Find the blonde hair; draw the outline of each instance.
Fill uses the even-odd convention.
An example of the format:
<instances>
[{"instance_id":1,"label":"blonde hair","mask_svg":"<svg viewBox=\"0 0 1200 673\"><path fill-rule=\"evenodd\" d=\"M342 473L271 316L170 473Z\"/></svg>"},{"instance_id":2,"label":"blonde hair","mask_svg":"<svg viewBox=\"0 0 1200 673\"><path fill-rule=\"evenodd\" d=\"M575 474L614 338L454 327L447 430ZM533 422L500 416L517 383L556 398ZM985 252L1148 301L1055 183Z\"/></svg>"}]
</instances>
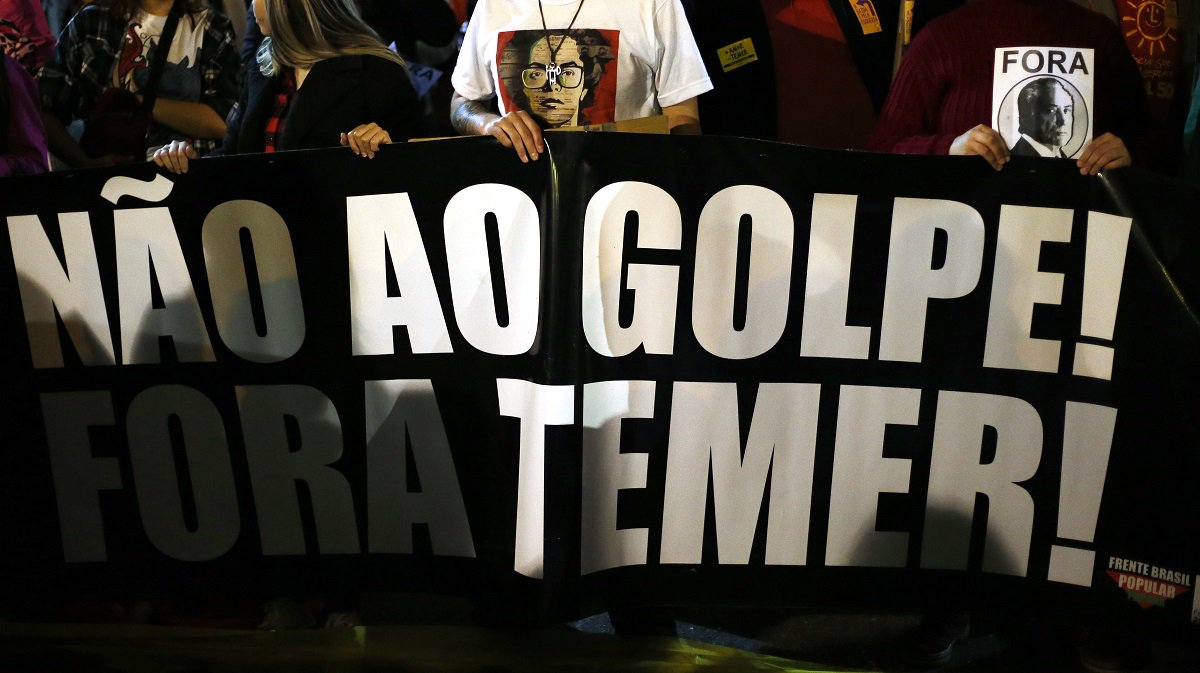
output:
<instances>
[{"instance_id":1,"label":"blonde hair","mask_svg":"<svg viewBox=\"0 0 1200 673\"><path fill-rule=\"evenodd\" d=\"M403 59L384 44L378 34L361 18L355 0L265 0L266 16L271 35L265 38L257 54L258 67L265 76L271 77L278 73L280 67L307 68L322 60L344 55L371 55L404 65Z\"/></svg>"}]
</instances>

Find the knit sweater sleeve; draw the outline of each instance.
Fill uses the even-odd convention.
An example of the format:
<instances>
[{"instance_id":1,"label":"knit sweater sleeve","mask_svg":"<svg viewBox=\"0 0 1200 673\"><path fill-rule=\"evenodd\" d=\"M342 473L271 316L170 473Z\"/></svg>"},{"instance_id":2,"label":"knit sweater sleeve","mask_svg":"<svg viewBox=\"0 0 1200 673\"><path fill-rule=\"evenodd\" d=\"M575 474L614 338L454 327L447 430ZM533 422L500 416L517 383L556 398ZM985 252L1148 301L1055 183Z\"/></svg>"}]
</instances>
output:
<instances>
[{"instance_id":1,"label":"knit sweater sleeve","mask_svg":"<svg viewBox=\"0 0 1200 673\"><path fill-rule=\"evenodd\" d=\"M939 117L944 98L952 84L945 57L931 26L917 36L905 57L889 91L888 96L866 148L873 151L909 154L947 154L953 141L965 128L952 133L939 129Z\"/></svg>"}]
</instances>

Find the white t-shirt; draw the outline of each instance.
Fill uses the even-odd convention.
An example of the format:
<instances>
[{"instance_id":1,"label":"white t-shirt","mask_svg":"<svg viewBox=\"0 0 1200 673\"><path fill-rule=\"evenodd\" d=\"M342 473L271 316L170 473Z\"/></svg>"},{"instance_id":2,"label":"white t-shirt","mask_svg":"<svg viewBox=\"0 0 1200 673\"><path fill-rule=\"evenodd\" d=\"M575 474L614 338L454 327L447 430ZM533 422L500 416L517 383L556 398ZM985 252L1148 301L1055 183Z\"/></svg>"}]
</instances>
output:
<instances>
[{"instance_id":1,"label":"white t-shirt","mask_svg":"<svg viewBox=\"0 0 1200 673\"><path fill-rule=\"evenodd\" d=\"M180 18L167 55L159 85L158 96L164 99L192 102L199 102L203 87L202 74L198 64L205 34L210 18L209 12L205 10L194 17L186 16ZM123 46L113 69L113 85L135 92L145 89L148 83L149 70L166 22L167 16L153 16L140 10L127 26Z\"/></svg>"},{"instance_id":2,"label":"white t-shirt","mask_svg":"<svg viewBox=\"0 0 1200 673\"><path fill-rule=\"evenodd\" d=\"M502 114L522 107L549 126L604 123L660 114L663 107L677 104L713 89L679 0L581 0L543 0L544 28L537 0L480 0L474 11L451 82L458 94L473 101L497 97ZM571 26L576 10L580 13Z\"/></svg>"}]
</instances>

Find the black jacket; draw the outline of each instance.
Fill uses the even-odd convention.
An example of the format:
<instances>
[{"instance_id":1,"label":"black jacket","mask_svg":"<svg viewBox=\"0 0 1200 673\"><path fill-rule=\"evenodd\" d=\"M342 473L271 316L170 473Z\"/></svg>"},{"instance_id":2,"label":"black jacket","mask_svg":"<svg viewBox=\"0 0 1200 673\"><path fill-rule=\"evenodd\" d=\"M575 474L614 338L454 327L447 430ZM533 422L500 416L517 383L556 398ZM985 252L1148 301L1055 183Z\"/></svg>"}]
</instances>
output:
<instances>
[{"instance_id":1,"label":"black jacket","mask_svg":"<svg viewBox=\"0 0 1200 673\"><path fill-rule=\"evenodd\" d=\"M446 0L358 0L363 20L378 33L386 44L394 42L398 52L407 59L417 59L417 41L436 47L450 43L455 37L460 25ZM425 65L439 65L434 62Z\"/></svg>"},{"instance_id":2,"label":"black jacket","mask_svg":"<svg viewBox=\"0 0 1200 673\"><path fill-rule=\"evenodd\" d=\"M1041 157L1041 155L1036 148L1032 145L1023 137L1019 137L1016 143L1009 149L1012 156L1018 156ZM1057 152L1058 158L1067 158L1061 147Z\"/></svg>"},{"instance_id":3,"label":"black jacket","mask_svg":"<svg viewBox=\"0 0 1200 673\"><path fill-rule=\"evenodd\" d=\"M388 131L394 142L406 140L418 132L422 111L404 67L376 56L337 56L315 64L290 103L282 138L278 139L277 150L313 149L339 146L340 134L367 122L375 122ZM265 78L255 72L245 78L239 114L231 121L220 154L262 153L265 145L265 128L280 86L280 77Z\"/></svg>"},{"instance_id":4,"label":"black jacket","mask_svg":"<svg viewBox=\"0 0 1200 673\"><path fill-rule=\"evenodd\" d=\"M774 140L778 132L776 69L795 66L787 63L777 64L771 39L772 25L782 25L776 17L765 15L762 0L682 0L688 19L714 89L698 98L701 126L706 134L733 135ZM845 0L827 0L842 29L857 70L877 111L881 108L890 84L892 57L898 17L899 0L874 0L883 30L865 35L852 3ZM722 48L748 38L752 41L758 60L725 72L719 55Z\"/></svg>"}]
</instances>

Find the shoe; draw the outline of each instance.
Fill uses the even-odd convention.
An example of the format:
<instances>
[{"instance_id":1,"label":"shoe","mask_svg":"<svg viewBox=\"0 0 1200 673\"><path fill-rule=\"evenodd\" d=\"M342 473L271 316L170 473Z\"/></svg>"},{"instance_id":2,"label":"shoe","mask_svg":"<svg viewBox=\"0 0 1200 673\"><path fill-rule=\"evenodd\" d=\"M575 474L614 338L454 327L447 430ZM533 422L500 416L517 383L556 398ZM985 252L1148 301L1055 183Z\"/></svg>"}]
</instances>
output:
<instances>
[{"instance_id":1,"label":"shoe","mask_svg":"<svg viewBox=\"0 0 1200 673\"><path fill-rule=\"evenodd\" d=\"M1102 628L1090 630L1078 647L1079 660L1083 668L1091 673L1131 673L1146 667L1152 660L1151 644L1148 638L1117 631L1113 629Z\"/></svg>"},{"instance_id":2,"label":"shoe","mask_svg":"<svg viewBox=\"0 0 1200 673\"><path fill-rule=\"evenodd\" d=\"M965 612L932 612L925 615L912 638L909 659L912 665L921 668L935 668L948 663L952 658L955 645L969 637L970 633L969 615Z\"/></svg>"}]
</instances>

